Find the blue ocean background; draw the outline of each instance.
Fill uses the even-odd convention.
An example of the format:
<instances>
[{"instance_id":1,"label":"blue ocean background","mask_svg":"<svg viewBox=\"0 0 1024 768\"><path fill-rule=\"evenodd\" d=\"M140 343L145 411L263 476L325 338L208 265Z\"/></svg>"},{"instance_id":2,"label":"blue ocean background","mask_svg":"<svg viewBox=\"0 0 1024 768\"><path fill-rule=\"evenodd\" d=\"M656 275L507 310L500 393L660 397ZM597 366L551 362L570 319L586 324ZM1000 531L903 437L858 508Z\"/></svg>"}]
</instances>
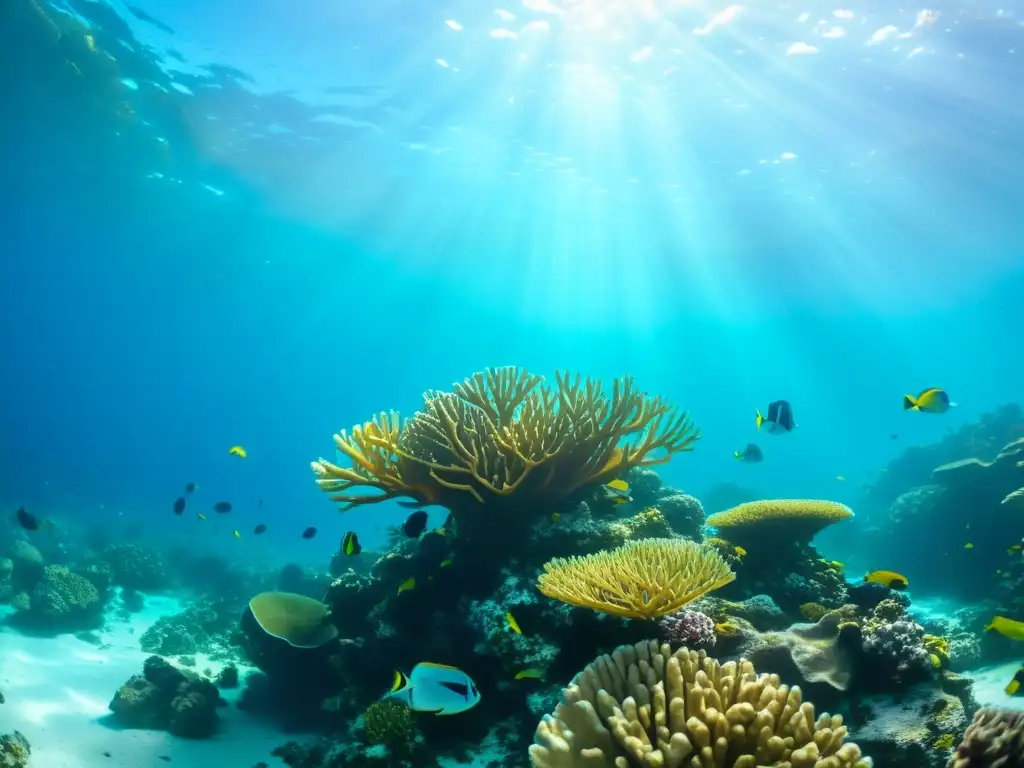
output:
<instances>
[{"instance_id":1,"label":"blue ocean background","mask_svg":"<svg viewBox=\"0 0 1024 768\"><path fill-rule=\"evenodd\" d=\"M534 0L496 15L491 4L386 2L352 7L326 2L27 2L7 0L0 11L10 41L2 48L0 328L4 328L0 429L0 503L78 525L213 551L237 560L325 562L349 528L373 547L408 513L391 503L339 515L313 482L309 461L335 455L331 435L391 408L411 415L428 389L442 389L487 366L520 365L549 378L566 369L605 380L631 373L640 388L685 406L703 431L696 450L662 468L666 481L700 497L717 483L732 482L765 497L831 497L863 515L862 488L894 456L1024 395L1024 258L1021 24L991 3L933 5L934 20L876 1L849 6L765 4L699 34L726 6L577 1L573 21ZM791 401L800 428L783 438L756 434L753 413L779 397ZM959 407L941 417L901 411L901 395L943 386ZM35 15L80 21L82 34L35 46L47 26ZM191 480L201 487L185 517L174 517L170 505ZM767 456L757 467L735 461L732 453L756 439ZM824 535L823 551L857 559L852 543ZM231 500L233 513L200 521L191 512ZM890 24L898 31L870 46L871 35ZM249 452L244 461L227 454L236 443ZM248 535L258 522L270 526L262 539ZM818 52L787 55L801 41Z\"/></svg>"}]
</instances>

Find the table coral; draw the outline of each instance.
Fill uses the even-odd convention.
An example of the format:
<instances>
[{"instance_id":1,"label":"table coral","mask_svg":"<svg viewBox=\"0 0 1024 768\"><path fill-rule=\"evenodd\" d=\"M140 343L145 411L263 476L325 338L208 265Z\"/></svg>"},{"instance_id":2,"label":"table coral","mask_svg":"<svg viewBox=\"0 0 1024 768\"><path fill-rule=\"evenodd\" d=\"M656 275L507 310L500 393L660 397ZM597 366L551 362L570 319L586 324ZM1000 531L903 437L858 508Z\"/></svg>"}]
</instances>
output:
<instances>
[{"instance_id":1,"label":"table coral","mask_svg":"<svg viewBox=\"0 0 1024 768\"><path fill-rule=\"evenodd\" d=\"M785 541L809 542L819 531L835 523L851 518L854 512L848 507L838 502L807 499L778 499L748 502L707 517L706 524L719 530L722 536L731 542L746 545L751 542L760 543L763 547L777 537Z\"/></svg>"},{"instance_id":2,"label":"table coral","mask_svg":"<svg viewBox=\"0 0 1024 768\"><path fill-rule=\"evenodd\" d=\"M530 756L536 768L625 768L629 766L714 766L736 768L777 765L805 768L827 765L837 768L868 768L871 763L854 743L845 743L847 731L840 716L815 715L814 705L803 701L799 687L784 686L776 675L757 675L749 661L721 663L701 653L682 648L673 653L669 646L650 641L622 647L590 664L563 692L561 704L538 725Z\"/></svg>"}]
</instances>

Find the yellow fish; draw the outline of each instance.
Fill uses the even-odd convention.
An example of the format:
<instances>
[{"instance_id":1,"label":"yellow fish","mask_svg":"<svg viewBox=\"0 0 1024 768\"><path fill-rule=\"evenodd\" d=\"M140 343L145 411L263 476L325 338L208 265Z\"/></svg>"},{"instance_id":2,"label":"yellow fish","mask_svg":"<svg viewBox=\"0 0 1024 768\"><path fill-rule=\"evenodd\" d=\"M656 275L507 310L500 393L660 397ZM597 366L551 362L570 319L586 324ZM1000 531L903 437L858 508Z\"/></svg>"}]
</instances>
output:
<instances>
[{"instance_id":1,"label":"yellow fish","mask_svg":"<svg viewBox=\"0 0 1024 768\"><path fill-rule=\"evenodd\" d=\"M990 623L984 629L984 631L995 631L999 634L1011 639L1020 641L1024 639L1024 623L1001 616L994 616Z\"/></svg>"},{"instance_id":2,"label":"yellow fish","mask_svg":"<svg viewBox=\"0 0 1024 768\"><path fill-rule=\"evenodd\" d=\"M411 577L406 580L398 587L397 594L401 594L406 591L414 589L415 585L415 577Z\"/></svg>"},{"instance_id":3,"label":"yellow fish","mask_svg":"<svg viewBox=\"0 0 1024 768\"><path fill-rule=\"evenodd\" d=\"M904 395L903 402L903 409L929 413L944 413L956 404L950 402L948 395L945 391L939 388L932 387L924 390L916 397L909 395Z\"/></svg>"},{"instance_id":4,"label":"yellow fish","mask_svg":"<svg viewBox=\"0 0 1024 768\"><path fill-rule=\"evenodd\" d=\"M735 546L734 551L737 556L741 558L747 556L747 551L743 548L739 546Z\"/></svg>"},{"instance_id":5,"label":"yellow fish","mask_svg":"<svg viewBox=\"0 0 1024 768\"><path fill-rule=\"evenodd\" d=\"M1004 689L1005 693L1009 696L1014 696L1019 692L1024 681L1024 667L1021 667Z\"/></svg>"},{"instance_id":6,"label":"yellow fish","mask_svg":"<svg viewBox=\"0 0 1024 768\"><path fill-rule=\"evenodd\" d=\"M896 572L884 570L871 571L864 576L864 582L879 584L895 590L905 590L908 586L908 581L906 577Z\"/></svg>"},{"instance_id":7,"label":"yellow fish","mask_svg":"<svg viewBox=\"0 0 1024 768\"><path fill-rule=\"evenodd\" d=\"M607 487L613 490L625 493L629 491L629 486L627 482L621 479L617 479L607 483Z\"/></svg>"},{"instance_id":8,"label":"yellow fish","mask_svg":"<svg viewBox=\"0 0 1024 768\"><path fill-rule=\"evenodd\" d=\"M629 496L623 495L621 496L617 496L612 499L612 504L619 505L629 503L634 500Z\"/></svg>"},{"instance_id":9,"label":"yellow fish","mask_svg":"<svg viewBox=\"0 0 1024 768\"><path fill-rule=\"evenodd\" d=\"M542 679L544 675L544 670L533 668L527 668L515 674L515 680L532 679Z\"/></svg>"},{"instance_id":10,"label":"yellow fish","mask_svg":"<svg viewBox=\"0 0 1024 768\"><path fill-rule=\"evenodd\" d=\"M241 446L236 445L231 447L228 452L230 456L231 455L236 456L243 459L247 458L247 452L245 448Z\"/></svg>"},{"instance_id":11,"label":"yellow fish","mask_svg":"<svg viewBox=\"0 0 1024 768\"><path fill-rule=\"evenodd\" d=\"M929 654L928 658L931 665L935 670L941 669L942 662L939 656L933 653Z\"/></svg>"},{"instance_id":12,"label":"yellow fish","mask_svg":"<svg viewBox=\"0 0 1024 768\"><path fill-rule=\"evenodd\" d=\"M238 530L236 529L232 531L235 538L240 538L240 534Z\"/></svg>"},{"instance_id":13,"label":"yellow fish","mask_svg":"<svg viewBox=\"0 0 1024 768\"><path fill-rule=\"evenodd\" d=\"M558 522L560 518L560 513L556 512L553 512L551 516L551 520L554 522Z\"/></svg>"},{"instance_id":14,"label":"yellow fish","mask_svg":"<svg viewBox=\"0 0 1024 768\"><path fill-rule=\"evenodd\" d=\"M836 476L836 480L841 482L845 481L845 477L841 475L837 475L839 476Z\"/></svg>"},{"instance_id":15,"label":"yellow fish","mask_svg":"<svg viewBox=\"0 0 1024 768\"><path fill-rule=\"evenodd\" d=\"M522 634L522 631L514 617L510 612L505 613L505 618L509 628L516 634Z\"/></svg>"},{"instance_id":16,"label":"yellow fish","mask_svg":"<svg viewBox=\"0 0 1024 768\"><path fill-rule=\"evenodd\" d=\"M449 567L452 564L453 560L449 558L441 562L440 565L441 568Z\"/></svg>"},{"instance_id":17,"label":"yellow fish","mask_svg":"<svg viewBox=\"0 0 1024 768\"><path fill-rule=\"evenodd\" d=\"M966 549L973 549L974 547L973 543L969 542L967 542L964 547Z\"/></svg>"},{"instance_id":18,"label":"yellow fish","mask_svg":"<svg viewBox=\"0 0 1024 768\"><path fill-rule=\"evenodd\" d=\"M207 519L205 515L201 513L197 513L197 515L198 519L202 520L206 520Z\"/></svg>"},{"instance_id":19,"label":"yellow fish","mask_svg":"<svg viewBox=\"0 0 1024 768\"><path fill-rule=\"evenodd\" d=\"M1008 548L1007 553L1010 554L1014 552L1018 552L1024 549L1021 545L1013 545Z\"/></svg>"}]
</instances>

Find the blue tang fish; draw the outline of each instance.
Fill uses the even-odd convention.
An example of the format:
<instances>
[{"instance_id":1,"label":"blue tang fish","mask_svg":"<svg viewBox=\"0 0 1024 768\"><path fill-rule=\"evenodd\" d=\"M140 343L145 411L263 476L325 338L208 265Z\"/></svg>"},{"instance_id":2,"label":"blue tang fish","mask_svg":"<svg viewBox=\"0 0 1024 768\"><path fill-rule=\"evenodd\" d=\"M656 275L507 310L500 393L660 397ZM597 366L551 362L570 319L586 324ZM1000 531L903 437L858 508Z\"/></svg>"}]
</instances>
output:
<instances>
[{"instance_id":1,"label":"blue tang fish","mask_svg":"<svg viewBox=\"0 0 1024 768\"><path fill-rule=\"evenodd\" d=\"M384 697L396 699L406 704L413 711L433 713L439 715L453 715L469 710L479 702L481 697L478 688L466 673L454 667L428 662L421 662L416 665L408 677L396 670L392 690Z\"/></svg>"}]
</instances>

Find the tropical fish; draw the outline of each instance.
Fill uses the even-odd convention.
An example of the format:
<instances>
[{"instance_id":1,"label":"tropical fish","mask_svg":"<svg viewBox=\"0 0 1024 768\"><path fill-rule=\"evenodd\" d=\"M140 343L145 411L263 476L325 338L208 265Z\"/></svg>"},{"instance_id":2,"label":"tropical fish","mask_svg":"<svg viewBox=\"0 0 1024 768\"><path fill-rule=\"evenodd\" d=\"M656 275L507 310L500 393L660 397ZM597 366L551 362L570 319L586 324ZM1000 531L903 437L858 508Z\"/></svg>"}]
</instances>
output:
<instances>
[{"instance_id":1,"label":"tropical fish","mask_svg":"<svg viewBox=\"0 0 1024 768\"><path fill-rule=\"evenodd\" d=\"M469 710L479 702L481 697L478 688L465 672L454 667L427 662L421 662L415 666L408 677L396 670L391 690L384 698L393 698L403 702L413 711L433 713L439 715L453 715Z\"/></svg>"},{"instance_id":2,"label":"tropical fish","mask_svg":"<svg viewBox=\"0 0 1024 768\"><path fill-rule=\"evenodd\" d=\"M267 526L264 524L258 524L254 529L254 534L257 535L263 534L267 530Z\"/></svg>"},{"instance_id":3,"label":"tropical fish","mask_svg":"<svg viewBox=\"0 0 1024 768\"><path fill-rule=\"evenodd\" d=\"M769 403L767 418L760 411L756 410L755 426L758 430L767 423L768 434L784 434L792 431L797 426L793 416L791 405L785 399Z\"/></svg>"},{"instance_id":4,"label":"tropical fish","mask_svg":"<svg viewBox=\"0 0 1024 768\"><path fill-rule=\"evenodd\" d=\"M241 446L237 445L231 447L228 452L230 456L231 455L236 456L243 459L247 458L247 452L245 448Z\"/></svg>"},{"instance_id":5,"label":"tropical fish","mask_svg":"<svg viewBox=\"0 0 1024 768\"><path fill-rule=\"evenodd\" d=\"M205 520L208 518L202 513L197 513L197 516L199 520Z\"/></svg>"},{"instance_id":6,"label":"tropical fish","mask_svg":"<svg viewBox=\"0 0 1024 768\"><path fill-rule=\"evenodd\" d=\"M942 661L940 657L935 653L931 653L928 657L930 663L933 669L941 669L942 665Z\"/></svg>"},{"instance_id":7,"label":"tropical fish","mask_svg":"<svg viewBox=\"0 0 1024 768\"><path fill-rule=\"evenodd\" d=\"M529 679L541 679L544 677L545 671L537 668L527 668L516 673L514 679L518 680Z\"/></svg>"},{"instance_id":8,"label":"tropical fish","mask_svg":"<svg viewBox=\"0 0 1024 768\"><path fill-rule=\"evenodd\" d=\"M551 521L554 522L558 522L560 519L561 515L557 512L553 512L551 515Z\"/></svg>"},{"instance_id":9,"label":"tropical fish","mask_svg":"<svg viewBox=\"0 0 1024 768\"><path fill-rule=\"evenodd\" d=\"M892 440L894 440L898 439L898 434L894 433L893 432L890 436L891 441Z\"/></svg>"},{"instance_id":10,"label":"tropical fish","mask_svg":"<svg viewBox=\"0 0 1024 768\"><path fill-rule=\"evenodd\" d=\"M233 536L236 538L240 538L241 536L240 532L236 529L234 529L233 532Z\"/></svg>"},{"instance_id":11,"label":"tropical fish","mask_svg":"<svg viewBox=\"0 0 1024 768\"><path fill-rule=\"evenodd\" d=\"M630 503L633 501L632 497L627 495L617 495L612 498L612 504L617 505L625 504Z\"/></svg>"},{"instance_id":12,"label":"tropical fish","mask_svg":"<svg viewBox=\"0 0 1024 768\"><path fill-rule=\"evenodd\" d=\"M397 593L399 595L406 591L414 589L416 581L415 583L415 577L411 577L401 583L398 588Z\"/></svg>"},{"instance_id":13,"label":"tropical fish","mask_svg":"<svg viewBox=\"0 0 1024 768\"><path fill-rule=\"evenodd\" d=\"M746 447L741 451L734 451L734 458L745 463L760 463L763 459L763 452L755 443L748 443Z\"/></svg>"},{"instance_id":14,"label":"tropical fish","mask_svg":"<svg viewBox=\"0 0 1024 768\"><path fill-rule=\"evenodd\" d=\"M449 567L453 562L453 560L449 558L441 562L440 565L441 568Z\"/></svg>"},{"instance_id":15,"label":"tropical fish","mask_svg":"<svg viewBox=\"0 0 1024 768\"><path fill-rule=\"evenodd\" d=\"M1024 623L1001 616L994 616L990 623L984 629L984 631L995 631L999 634L1011 639L1020 641L1024 639Z\"/></svg>"},{"instance_id":16,"label":"tropical fish","mask_svg":"<svg viewBox=\"0 0 1024 768\"><path fill-rule=\"evenodd\" d=\"M908 581L906 577L896 572L884 570L878 570L867 573L864 577L865 583L876 583L894 590L900 591L905 590L908 586Z\"/></svg>"},{"instance_id":17,"label":"tropical fish","mask_svg":"<svg viewBox=\"0 0 1024 768\"><path fill-rule=\"evenodd\" d=\"M348 531L344 536L342 540L342 552L347 556L351 556L360 554L362 549L357 536L353 531Z\"/></svg>"},{"instance_id":18,"label":"tropical fish","mask_svg":"<svg viewBox=\"0 0 1024 768\"><path fill-rule=\"evenodd\" d=\"M401 526L401 530L404 535L410 538L418 538L423 532L427 526L428 513L422 510L418 510L411 513Z\"/></svg>"},{"instance_id":19,"label":"tropical fish","mask_svg":"<svg viewBox=\"0 0 1024 768\"><path fill-rule=\"evenodd\" d=\"M846 478L845 477L841 475L837 475L835 479L838 481L843 482L844 482Z\"/></svg>"},{"instance_id":20,"label":"tropical fish","mask_svg":"<svg viewBox=\"0 0 1024 768\"><path fill-rule=\"evenodd\" d=\"M230 502L222 501L217 503L212 507L215 512L223 514L231 512L232 506Z\"/></svg>"},{"instance_id":21,"label":"tropical fish","mask_svg":"<svg viewBox=\"0 0 1024 768\"><path fill-rule=\"evenodd\" d=\"M1009 696L1013 696L1020 692L1021 687L1024 682L1024 666L1017 670L1014 676L1004 689L1005 693Z\"/></svg>"},{"instance_id":22,"label":"tropical fish","mask_svg":"<svg viewBox=\"0 0 1024 768\"><path fill-rule=\"evenodd\" d=\"M969 542L967 542L964 547L966 549L973 549L974 547L973 543Z\"/></svg>"},{"instance_id":23,"label":"tropical fish","mask_svg":"<svg viewBox=\"0 0 1024 768\"><path fill-rule=\"evenodd\" d=\"M955 407L956 403L951 403L947 393L939 388L925 388L917 397L909 395L903 395L903 409L937 414L947 412L951 407Z\"/></svg>"},{"instance_id":24,"label":"tropical fish","mask_svg":"<svg viewBox=\"0 0 1024 768\"><path fill-rule=\"evenodd\" d=\"M35 531L40 529L41 525L40 521L33 515L27 512L24 507L20 507L16 512L16 517L18 522L24 530Z\"/></svg>"},{"instance_id":25,"label":"tropical fish","mask_svg":"<svg viewBox=\"0 0 1024 768\"><path fill-rule=\"evenodd\" d=\"M732 548L737 557L742 558L747 555L747 551L742 547L737 545Z\"/></svg>"},{"instance_id":26,"label":"tropical fish","mask_svg":"<svg viewBox=\"0 0 1024 768\"><path fill-rule=\"evenodd\" d=\"M174 503L173 507L173 511L175 515L182 515L185 510L186 505L186 501L184 497L178 497Z\"/></svg>"},{"instance_id":27,"label":"tropical fish","mask_svg":"<svg viewBox=\"0 0 1024 768\"><path fill-rule=\"evenodd\" d=\"M192 493L196 490L198 486L195 482L188 482L185 487L185 492L188 494Z\"/></svg>"},{"instance_id":28,"label":"tropical fish","mask_svg":"<svg viewBox=\"0 0 1024 768\"><path fill-rule=\"evenodd\" d=\"M1010 554L1024 550L1024 546L1023 548L1022 545L1012 545L1007 549L1007 554Z\"/></svg>"},{"instance_id":29,"label":"tropical fish","mask_svg":"<svg viewBox=\"0 0 1024 768\"><path fill-rule=\"evenodd\" d=\"M511 612L506 612L505 617L508 627L516 634L522 635L522 631L516 620Z\"/></svg>"},{"instance_id":30,"label":"tropical fish","mask_svg":"<svg viewBox=\"0 0 1024 768\"><path fill-rule=\"evenodd\" d=\"M315 537L317 533L317 529L314 527L309 527L305 529L301 535L303 539L311 539Z\"/></svg>"},{"instance_id":31,"label":"tropical fish","mask_svg":"<svg viewBox=\"0 0 1024 768\"><path fill-rule=\"evenodd\" d=\"M619 492L626 493L629 491L629 487L628 483L624 480L620 479L616 479L606 484L608 488Z\"/></svg>"}]
</instances>

